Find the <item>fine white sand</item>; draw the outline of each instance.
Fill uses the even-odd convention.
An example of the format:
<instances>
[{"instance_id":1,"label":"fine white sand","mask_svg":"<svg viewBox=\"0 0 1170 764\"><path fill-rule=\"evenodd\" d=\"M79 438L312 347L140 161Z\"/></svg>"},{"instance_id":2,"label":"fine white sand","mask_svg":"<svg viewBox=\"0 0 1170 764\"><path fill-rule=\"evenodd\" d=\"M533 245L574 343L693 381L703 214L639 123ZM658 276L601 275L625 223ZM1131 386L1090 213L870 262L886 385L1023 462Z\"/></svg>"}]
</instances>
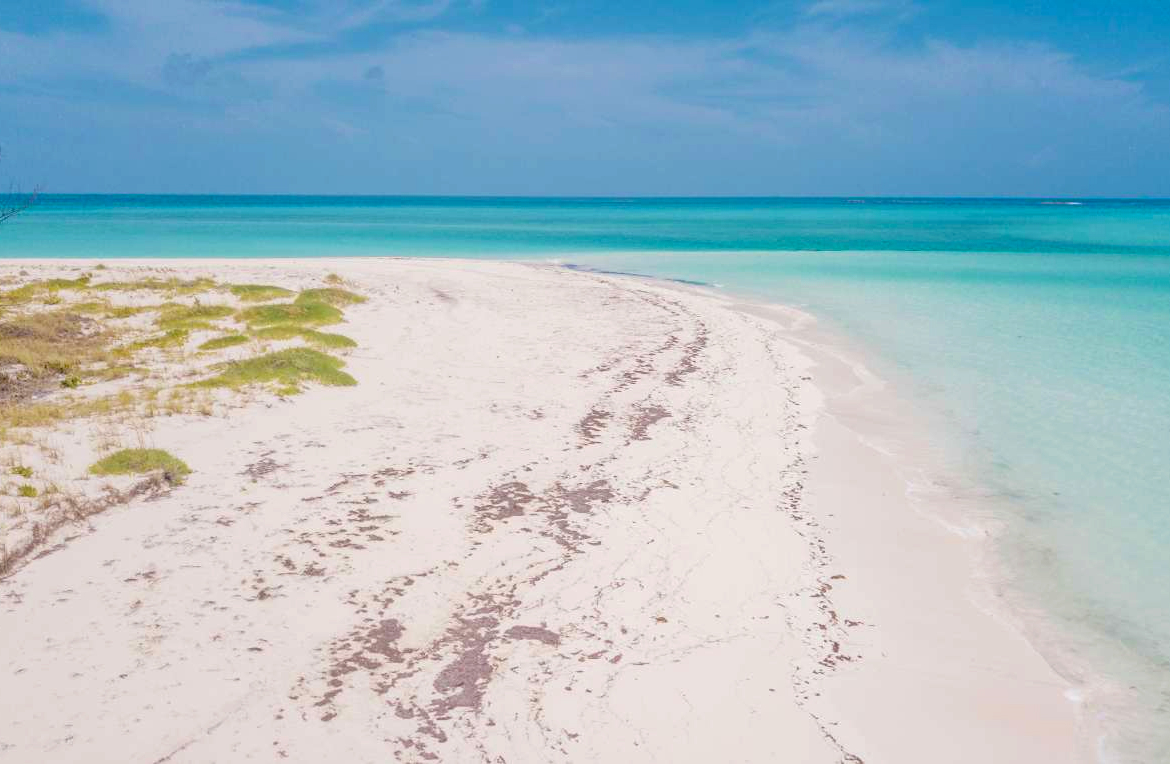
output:
<instances>
[{"instance_id":1,"label":"fine white sand","mask_svg":"<svg viewBox=\"0 0 1170 764\"><path fill-rule=\"evenodd\" d=\"M351 279L371 300L347 310L343 332L360 343L346 361L357 388L317 388L287 401L264 395L226 417L177 416L158 421L150 443L183 457L194 470L187 483L162 496L111 509L61 536L69 541L0 581L0 761L609 762L1063 762L1083 759L1076 706L1065 698L1068 687L992 607L972 573L981 534L950 531L942 519L961 517L945 494L912 502L908 490L932 449L891 392L801 313L751 305L646 280L503 262L369 260L166 262L181 273L277 284L326 269Z\"/></svg>"}]
</instances>

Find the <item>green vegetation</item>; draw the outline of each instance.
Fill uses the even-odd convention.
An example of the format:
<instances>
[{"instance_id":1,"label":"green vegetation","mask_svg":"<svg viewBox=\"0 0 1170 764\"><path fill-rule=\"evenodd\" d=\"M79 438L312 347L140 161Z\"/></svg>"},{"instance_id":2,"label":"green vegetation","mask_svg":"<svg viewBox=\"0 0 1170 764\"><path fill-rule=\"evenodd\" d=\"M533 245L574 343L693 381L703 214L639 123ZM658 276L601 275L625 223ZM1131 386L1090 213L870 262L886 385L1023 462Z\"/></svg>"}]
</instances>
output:
<instances>
[{"instance_id":1,"label":"green vegetation","mask_svg":"<svg viewBox=\"0 0 1170 764\"><path fill-rule=\"evenodd\" d=\"M23 484L18 487L18 495L27 498L33 498L38 496L38 490L33 486L29 484Z\"/></svg>"},{"instance_id":2,"label":"green vegetation","mask_svg":"<svg viewBox=\"0 0 1170 764\"><path fill-rule=\"evenodd\" d=\"M344 319L343 309L366 300L337 274L327 274L320 288L297 291L270 284L224 284L210 278L181 279L158 274L140 278L131 271L120 280L97 282L78 269L69 278L29 280L28 275L0 277L0 344L0 438L29 438L26 430L92 416L137 417L189 411L212 411L216 397L205 389L266 385L284 395L298 392L307 384L352 385L357 382L343 370L344 362L328 353L357 346L350 337L321 330ZM293 348L235 362L210 366L203 374L210 378L192 385L163 384L159 389L121 390L111 395L73 395L80 386L134 375L149 383L160 364L170 365L188 345L195 330L218 329L200 338L199 351L212 351L243 345L253 340L291 341ZM213 302L229 293L245 303L241 308ZM126 306L116 304L129 299L145 305ZM150 352L151 348L165 351L161 356ZM170 398L155 394L170 391Z\"/></svg>"},{"instance_id":3,"label":"green vegetation","mask_svg":"<svg viewBox=\"0 0 1170 764\"><path fill-rule=\"evenodd\" d=\"M70 306L70 310L77 313L115 319L127 318L149 309L140 307L120 306L114 306L107 302L94 301L90 302L76 303Z\"/></svg>"},{"instance_id":4,"label":"green vegetation","mask_svg":"<svg viewBox=\"0 0 1170 764\"><path fill-rule=\"evenodd\" d=\"M230 334L211 339L199 345L199 350L206 351L216 350L243 344L248 341L248 337L240 334Z\"/></svg>"},{"instance_id":5,"label":"green vegetation","mask_svg":"<svg viewBox=\"0 0 1170 764\"><path fill-rule=\"evenodd\" d=\"M26 303L39 296L46 295L55 300L55 292L65 289L78 289L87 288L91 277L87 274L75 279L53 279L31 282L15 289L0 294L0 304L11 305Z\"/></svg>"},{"instance_id":6,"label":"green vegetation","mask_svg":"<svg viewBox=\"0 0 1170 764\"><path fill-rule=\"evenodd\" d=\"M259 329L253 332L254 336L260 339L279 341L300 338L313 345L329 349L340 349L356 347L357 343L350 338L339 334L321 332L294 325L287 324L267 327Z\"/></svg>"},{"instance_id":7,"label":"green vegetation","mask_svg":"<svg viewBox=\"0 0 1170 764\"><path fill-rule=\"evenodd\" d=\"M202 305L198 304L191 306L170 304L163 307L156 322L160 328L171 330L178 329L197 329L212 328L210 321L226 318L235 312L232 307L221 305Z\"/></svg>"},{"instance_id":8,"label":"green vegetation","mask_svg":"<svg viewBox=\"0 0 1170 764\"><path fill-rule=\"evenodd\" d=\"M270 285L248 284L232 284L227 289L234 295L246 302L264 302L290 296L294 294L292 290Z\"/></svg>"},{"instance_id":9,"label":"green vegetation","mask_svg":"<svg viewBox=\"0 0 1170 764\"><path fill-rule=\"evenodd\" d=\"M129 363L110 363L105 365L80 372L78 376L81 383L86 380L97 381L109 381L126 377L132 374L145 375L149 373L148 369Z\"/></svg>"},{"instance_id":10,"label":"green vegetation","mask_svg":"<svg viewBox=\"0 0 1170 764\"><path fill-rule=\"evenodd\" d=\"M254 384L276 383L279 394L292 394L300 392L303 383L311 381L330 386L351 386L356 384L356 379L340 370L345 363L337 358L309 348L291 348L261 356L222 364L219 375L195 384L199 386L237 388Z\"/></svg>"},{"instance_id":11,"label":"green vegetation","mask_svg":"<svg viewBox=\"0 0 1170 764\"><path fill-rule=\"evenodd\" d=\"M189 335L189 329L185 328L175 328L167 331L162 335L133 343L127 347L131 351L135 351L148 348L157 348L162 349L179 347L185 344Z\"/></svg>"},{"instance_id":12,"label":"green vegetation","mask_svg":"<svg viewBox=\"0 0 1170 764\"><path fill-rule=\"evenodd\" d=\"M189 294L213 290L217 285L213 279L207 278L201 278L189 280L182 280L177 278L161 279L152 277L135 281L123 282L107 282L90 285L90 288L102 291L155 291L170 292L180 294Z\"/></svg>"},{"instance_id":13,"label":"green vegetation","mask_svg":"<svg viewBox=\"0 0 1170 764\"><path fill-rule=\"evenodd\" d=\"M11 467L11 473L27 479L31 478L33 474L33 470L27 466L19 465Z\"/></svg>"},{"instance_id":14,"label":"green vegetation","mask_svg":"<svg viewBox=\"0 0 1170 764\"><path fill-rule=\"evenodd\" d=\"M296 299L296 304L321 303L338 307L366 302L365 297L344 289L334 287L303 290Z\"/></svg>"},{"instance_id":15,"label":"green vegetation","mask_svg":"<svg viewBox=\"0 0 1170 764\"><path fill-rule=\"evenodd\" d=\"M240 312L239 317L251 326L258 327L286 324L314 326L336 323L342 321L342 312L335 307L319 302L265 304L247 308Z\"/></svg>"},{"instance_id":16,"label":"green vegetation","mask_svg":"<svg viewBox=\"0 0 1170 764\"><path fill-rule=\"evenodd\" d=\"M123 449L108 456L92 465L89 469L90 474L99 476L139 474L162 470L168 482L179 484L191 472L190 468L182 461L162 449Z\"/></svg>"}]
</instances>

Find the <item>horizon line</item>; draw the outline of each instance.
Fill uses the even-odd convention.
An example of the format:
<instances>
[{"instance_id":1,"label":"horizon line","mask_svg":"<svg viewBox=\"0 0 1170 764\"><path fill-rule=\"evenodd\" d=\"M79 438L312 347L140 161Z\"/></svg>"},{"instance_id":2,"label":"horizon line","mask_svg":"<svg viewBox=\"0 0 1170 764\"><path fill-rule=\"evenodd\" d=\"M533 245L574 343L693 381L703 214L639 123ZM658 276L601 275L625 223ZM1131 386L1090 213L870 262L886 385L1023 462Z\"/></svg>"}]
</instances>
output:
<instances>
[{"instance_id":1,"label":"horizon line","mask_svg":"<svg viewBox=\"0 0 1170 764\"><path fill-rule=\"evenodd\" d=\"M628 195L592 194L434 194L386 193L271 193L249 192L242 193L208 192L57 192L41 191L36 195L40 199L59 197L193 197L216 198L323 198L346 199L486 199L563 200L827 200L859 201L880 200L973 201L1065 201L1076 202L1141 201L1170 202L1170 197L1138 195L1129 196L997 195L876 195L872 194L844 195L837 194L777 195L689 194L675 195L636 194Z\"/></svg>"}]
</instances>

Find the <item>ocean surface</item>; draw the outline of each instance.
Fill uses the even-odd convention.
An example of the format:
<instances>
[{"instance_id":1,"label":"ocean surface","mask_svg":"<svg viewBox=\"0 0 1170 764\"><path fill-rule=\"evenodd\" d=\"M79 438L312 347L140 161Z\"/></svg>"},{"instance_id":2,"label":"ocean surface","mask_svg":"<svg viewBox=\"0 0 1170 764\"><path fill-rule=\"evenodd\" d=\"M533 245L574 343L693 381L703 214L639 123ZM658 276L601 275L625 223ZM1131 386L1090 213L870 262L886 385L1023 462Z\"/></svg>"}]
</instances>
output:
<instances>
[{"instance_id":1,"label":"ocean surface","mask_svg":"<svg viewBox=\"0 0 1170 764\"><path fill-rule=\"evenodd\" d=\"M0 227L0 257L238 257L406 255L548 260L715 284L726 290L806 308L871 350L917 402L937 413L953 432L1006 528L997 545L1009 598L1044 623L1031 630L1057 666L1091 685L1104 678L1125 704L1108 706L1108 759L1170 762L1170 201L1087 200L759 199L621 199L46 196L32 210Z\"/></svg>"}]
</instances>

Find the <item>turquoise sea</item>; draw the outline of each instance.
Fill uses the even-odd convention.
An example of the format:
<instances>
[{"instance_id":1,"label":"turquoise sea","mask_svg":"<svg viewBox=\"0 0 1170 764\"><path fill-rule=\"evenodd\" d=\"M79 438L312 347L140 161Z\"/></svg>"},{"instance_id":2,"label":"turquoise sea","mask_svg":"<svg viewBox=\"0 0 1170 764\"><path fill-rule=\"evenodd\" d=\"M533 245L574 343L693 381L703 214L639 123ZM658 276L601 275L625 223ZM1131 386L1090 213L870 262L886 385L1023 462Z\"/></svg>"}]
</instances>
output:
<instances>
[{"instance_id":1,"label":"turquoise sea","mask_svg":"<svg viewBox=\"0 0 1170 764\"><path fill-rule=\"evenodd\" d=\"M1125 689L1129 706L1112 708L1111 759L1170 762L1170 201L859 199L621 199L47 196L33 209L0 228L0 257L224 257L396 255L552 259L593 267L718 284L726 290L803 307L859 341L907 383L906 392L945 418L1009 528L998 548L1012 597L1056 626L1062 643L1047 646L1059 666L1085 667Z\"/></svg>"}]
</instances>

